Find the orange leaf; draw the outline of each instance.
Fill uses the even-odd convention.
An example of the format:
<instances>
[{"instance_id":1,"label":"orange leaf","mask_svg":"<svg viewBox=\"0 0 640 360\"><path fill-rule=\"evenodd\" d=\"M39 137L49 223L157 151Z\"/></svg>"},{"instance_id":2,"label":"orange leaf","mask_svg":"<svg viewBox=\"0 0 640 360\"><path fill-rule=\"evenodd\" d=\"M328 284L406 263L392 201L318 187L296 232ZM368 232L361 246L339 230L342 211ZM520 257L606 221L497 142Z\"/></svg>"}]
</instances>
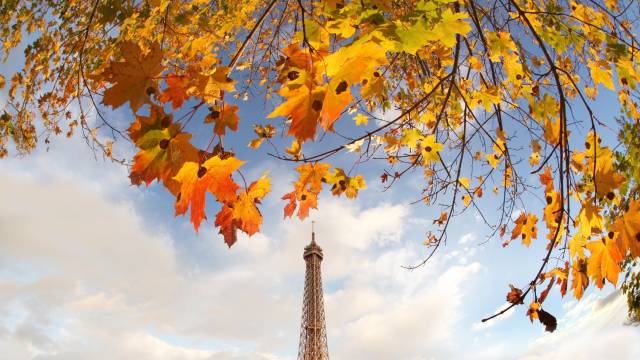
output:
<instances>
[{"instance_id":1,"label":"orange leaf","mask_svg":"<svg viewBox=\"0 0 640 360\"><path fill-rule=\"evenodd\" d=\"M237 220L239 228L250 236L256 233L262 223L262 216L256 205L270 190L270 179L264 174L260 179L254 182L244 191L240 192L238 199L234 204L233 211L233 218Z\"/></svg>"},{"instance_id":2,"label":"orange leaf","mask_svg":"<svg viewBox=\"0 0 640 360\"><path fill-rule=\"evenodd\" d=\"M627 251L630 251L632 257L636 257L640 256L640 200L631 200L628 211L627 211L617 218L612 227L612 230L618 233L617 242L620 251L623 256L627 254Z\"/></svg>"},{"instance_id":3,"label":"orange leaf","mask_svg":"<svg viewBox=\"0 0 640 360\"><path fill-rule=\"evenodd\" d=\"M238 127L239 118L237 114L238 106L225 103L221 111L214 110L208 115L206 117L204 122L209 123L214 122L214 133L221 136L225 135L225 128L229 128L233 131L237 131Z\"/></svg>"},{"instance_id":4,"label":"orange leaf","mask_svg":"<svg viewBox=\"0 0 640 360\"><path fill-rule=\"evenodd\" d=\"M322 188L323 181L327 181L326 177L329 175L329 165L321 163L310 163L299 166L296 170L299 172L299 179L294 184L294 191L286 194L281 198L284 200L289 200L289 204L286 205L284 211L284 217L291 217L299 202L297 215L301 220L307 217L311 208L317 209L317 198Z\"/></svg>"},{"instance_id":5,"label":"orange leaf","mask_svg":"<svg viewBox=\"0 0 640 360\"><path fill-rule=\"evenodd\" d=\"M183 103L189 96L187 94L187 90L189 86L189 77L182 75L169 74L166 78L166 82L168 86L160 95L159 100L163 102L172 102L172 109L176 109L181 107Z\"/></svg>"},{"instance_id":6,"label":"orange leaf","mask_svg":"<svg viewBox=\"0 0 640 360\"><path fill-rule=\"evenodd\" d=\"M191 220L197 233L201 221L205 218L205 204L206 206L205 193L208 191L212 193L219 202L233 202L237 197L236 192L240 187L231 179L231 174L241 166L244 162L232 157L223 160L218 155L209 159L201 165L194 162L186 162L174 178L181 184L180 192L175 205L176 215L183 215L191 205Z\"/></svg>"},{"instance_id":7,"label":"orange leaf","mask_svg":"<svg viewBox=\"0 0 640 360\"><path fill-rule=\"evenodd\" d=\"M615 286L617 282L618 276L621 271L620 264L624 257L620 254L617 244L614 238L607 236L602 239L593 241L587 243L587 248L591 253L587 261L587 273L595 282L598 287L603 288L605 278Z\"/></svg>"},{"instance_id":8,"label":"orange leaf","mask_svg":"<svg viewBox=\"0 0 640 360\"><path fill-rule=\"evenodd\" d=\"M336 81L335 79L327 84L327 89L320 116L320 125L326 130L333 130L333 125L340 116L345 107L353 100L349 86L346 80Z\"/></svg>"},{"instance_id":9,"label":"orange leaf","mask_svg":"<svg viewBox=\"0 0 640 360\"><path fill-rule=\"evenodd\" d=\"M223 235L225 243L230 247L237 241L237 221L233 217L233 209L227 205L223 205L220 211L216 216L215 225L220 228L219 233Z\"/></svg>"},{"instance_id":10,"label":"orange leaf","mask_svg":"<svg viewBox=\"0 0 640 360\"><path fill-rule=\"evenodd\" d=\"M537 230L536 225L538 220L536 215L532 213L527 214L521 213L519 217L515 221L516 226L514 228L512 232L511 241L519 236L522 238L522 243L526 245L526 246L530 246L532 238L537 238Z\"/></svg>"},{"instance_id":11,"label":"orange leaf","mask_svg":"<svg viewBox=\"0 0 640 360\"><path fill-rule=\"evenodd\" d=\"M120 47L122 56L125 61L118 62L112 61L107 69L103 74L113 86L105 90L103 96L103 104L112 106L115 109L129 101L132 110L135 112L140 108L143 103L148 101L150 93L156 92L155 78L162 72L163 68L161 63L163 55L158 43L154 43L145 55L137 44L131 41L127 41L122 43Z\"/></svg>"},{"instance_id":12,"label":"orange leaf","mask_svg":"<svg viewBox=\"0 0 640 360\"><path fill-rule=\"evenodd\" d=\"M571 288L573 289L574 297L579 300L582 296L586 288L589 284L589 278L587 274L587 261L583 259L579 259L573 262L572 266L571 275L572 279Z\"/></svg>"},{"instance_id":13,"label":"orange leaf","mask_svg":"<svg viewBox=\"0 0 640 360\"><path fill-rule=\"evenodd\" d=\"M270 118L281 116L290 117L291 123L288 134L295 136L298 141L302 142L308 139L312 139L315 135L319 117L322 110L325 93L324 87L317 87L312 90L306 86L301 86L294 89L290 89L285 86L278 93L287 99L271 113L267 116Z\"/></svg>"},{"instance_id":14,"label":"orange leaf","mask_svg":"<svg viewBox=\"0 0 640 360\"><path fill-rule=\"evenodd\" d=\"M141 150L134 157L130 175L132 184L138 185L144 182L148 185L155 180L162 180L165 186L174 196L178 193L180 185L173 178L178 172L184 163L190 161L198 161L198 151L190 142L191 134L181 132L179 126L172 122L172 117L164 113L160 107L153 106L149 116L137 116L136 121L130 127L128 131L130 137Z\"/></svg>"}]
</instances>

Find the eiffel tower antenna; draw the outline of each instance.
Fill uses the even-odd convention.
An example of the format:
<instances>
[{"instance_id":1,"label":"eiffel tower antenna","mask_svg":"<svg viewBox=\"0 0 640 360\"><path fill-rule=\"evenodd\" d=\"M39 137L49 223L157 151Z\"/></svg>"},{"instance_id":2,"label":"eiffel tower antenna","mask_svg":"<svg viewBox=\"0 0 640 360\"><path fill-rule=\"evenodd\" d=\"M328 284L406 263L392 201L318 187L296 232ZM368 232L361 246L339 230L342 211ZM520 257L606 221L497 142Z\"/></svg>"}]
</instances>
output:
<instances>
[{"instance_id":1,"label":"eiffel tower antenna","mask_svg":"<svg viewBox=\"0 0 640 360\"><path fill-rule=\"evenodd\" d=\"M323 253L322 249L315 241L315 236L314 221L312 221L312 236L311 243L305 247L303 256L306 266L304 293L303 307L298 360L329 360L326 332L321 273L321 262L323 258Z\"/></svg>"}]
</instances>

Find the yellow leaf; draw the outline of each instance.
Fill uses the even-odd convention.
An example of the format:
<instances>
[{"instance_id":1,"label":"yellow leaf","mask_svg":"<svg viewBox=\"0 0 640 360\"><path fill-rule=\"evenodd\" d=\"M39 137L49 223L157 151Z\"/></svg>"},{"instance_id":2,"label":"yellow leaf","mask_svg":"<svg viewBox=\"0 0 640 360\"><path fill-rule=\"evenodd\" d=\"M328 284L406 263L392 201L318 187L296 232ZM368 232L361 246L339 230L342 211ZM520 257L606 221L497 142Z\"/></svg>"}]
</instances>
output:
<instances>
[{"instance_id":1,"label":"yellow leaf","mask_svg":"<svg viewBox=\"0 0 640 360\"><path fill-rule=\"evenodd\" d=\"M612 228L612 230L618 233L617 243L621 253L624 256L629 251L632 257L636 257L640 256L640 200L632 200L627 211L620 216L617 217Z\"/></svg>"},{"instance_id":2,"label":"yellow leaf","mask_svg":"<svg viewBox=\"0 0 640 360\"><path fill-rule=\"evenodd\" d=\"M270 190L270 180L265 174L258 180L252 183L246 191L241 191L237 201L234 203L232 217L238 221L238 227L250 236L257 232L263 220L262 216L256 205Z\"/></svg>"},{"instance_id":3,"label":"yellow leaf","mask_svg":"<svg viewBox=\"0 0 640 360\"><path fill-rule=\"evenodd\" d=\"M498 153L494 153L492 154L486 154L485 157L489 164L495 169L500 162L501 160L501 155Z\"/></svg>"},{"instance_id":4,"label":"yellow leaf","mask_svg":"<svg viewBox=\"0 0 640 360\"><path fill-rule=\"evenodd\" d=\"M573 260L571 272L572 282L571 286L574 291L574 297L579 300L582 296L584 291L589 284L589 278L587 274L587 261L582 259L578 259L574 261Z\"/></svg>"},{"instance_id":5,"label":"yellow leaf","mask_svg":"<svg viewBox=\"0 0 640 360\"><path fill-rule=\"evenodd\" d=\"M446 46L453 47L456 42L456 35L458 34L462 36L466 35L471 29L470 24L463 20L468 17L466 13L462 12L458 12L454 13L448 6L442 14L442 19L435 25L430 33L425 34L427 39L432 40L438 40Z\"/></svg>"},{"instance_id":6,"label":"yellow leaf","mask_svg":"<svg viewBox=\"0 0 640 360\"><path fill-rule=\"evenodd\" d=\"M624 257L620 253L615 240L609 236L605 236L604 238L587 243L587 248L590 252L590 255L587 261L587 273L595 282L598 287L602 288L604 284L604 279L606 279L615 286L617 284L618 274L622 271L620 264Z\"/></svg>"},{"instance_id":7,"label":"yellow leaf","mask_svg":"<svg viewBox=\"0 0 640 360\"><path fill-rule=\"evenodd\" d=\"M603 60L598 61L589 61L587 64L590 70L590 73L595 85L601 84L611 90L615 90L612 78L612 71L608 62Z\"/></svg>"},{"instance_id":8,"label":"yellow leaf","mask_svg":"<svg viewBox=\"0 0 640 360\"><path fill-rule=\"evenodd\" d=\"M511 240L516 239L519 235L522 239L522 243L527 246L530 246L532 238L537 239L537 229L536 225L538 220L536 215L532 213L527 214L521 213L519 217L515 221L516 225L512 231Z\"/></svg>"},{"instance_id":9,"label":"yellow leaf","mask_svg":"<svg viewBox=\"0 0 640 360\"><path fill-rule=\"evenodd\" d=\"M413 150L417 148L417 143L423 138L422 134L419 130L415 128L410 128L412 129L403 129L403 134L400 140L402 144L406 145L409 149Z\"/></svg>"},{"instance_id":10,"label":"yellow leaf","mask_svg":"<svg viewBox=\"0 0 640 360\"><path fill-rule=\"evenodd\" d=\"M287 153L295 157L299 156L301 149L301 145L298 141L294 139L291 143L290 147L286 149L285 149Z\"/></svg>"},{"instance_id":11,"label":"yellow leaf","mask_svg":"<svg viewBox=\"0 0 640 360\"><path fill-rule=\"evenodd\" d=\"M470 184L470 180L468 178L464 177L460 177L458 181L465 189L469 189Z\"/></svg>"},{"instance_id":12,"label":"yellow leaf","mask_svg":"<svg viewBox=\"0 0 640 360\"><path fill-rule=\"evenodd\" d=\"M368 117L362 114L357 114L353 119L355 122L356 126L365 125L365 127L368 123Z\"/></svg>"},{"instance_id":13,"label":"yellow leaf","mask_svg":"<svg viewBox=\"0 0 640 360\"><path fill-rule=\"evenodd\" d=\"M439 151L443 148L443 144L437 143L434 135L429 135L421 142L422 150L423 162L426 164L440 160L439 159Z\"/></svg>"}]
</instances>

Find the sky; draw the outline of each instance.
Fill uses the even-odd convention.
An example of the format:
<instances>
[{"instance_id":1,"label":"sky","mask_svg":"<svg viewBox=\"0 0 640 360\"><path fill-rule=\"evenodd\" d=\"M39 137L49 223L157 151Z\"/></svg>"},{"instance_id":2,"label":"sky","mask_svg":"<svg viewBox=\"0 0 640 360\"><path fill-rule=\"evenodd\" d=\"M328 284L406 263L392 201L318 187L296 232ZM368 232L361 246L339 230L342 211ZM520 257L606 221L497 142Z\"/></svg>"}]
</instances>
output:
<instances>
[{"instance_id":1,"label":"sky","mask_svg":"<svg viewBox=\"0 0 640 360\"><path fill-rule=\"evenodd\" d=\"M79 138L54 139L50 150L41 147L29 156L0 160L0 353L7 359L295 359L297 354L304 282L303 247L310 241L310 221L282 220L283 202L275 195L287 192L294 175L283 164L273 160L262 161L247 170L251 178L269 170L273 179L273 193L262 206L265 222L262 232L250 238L244 236L229 250L209 221L196 236L186 217L174 218L171 200L160 186L130 187L125 167L94 157ZM558 318L558 331L546 334L539 323L530 324L523 306L483 325L479 320L503 307L509 283L524 284L537 267L543 250L541 246L526 249L516 244L502 249L500 239L485 240L486 229L478 217L469 211L453 223L446 247L424 266L411 272L401 267L419 262L425 254L422 238L437 210L409 204L411 182L383 193L377 179L368 177L369 188L356 200L322 196L319 211L313 211L310 218L316 222L316 239L324 249L323 274L329 349L333 359L564 359L577 356L582 359L637 359L640 355L640 327L626 324L626 300L609 286L602 291L588 292L582 301L559 300L555 291L544 307Z\"/></svg>"},{"instance_id":2,"label":"sky","mask_svg":"<svg viewBox=\"0 0 640 360\"><path fill-rule=\"evenodd\" d=\"M355 201L324 195L308 220L282 219L284 203L279 196L290 191L294 166L280 162L247 150L249 131L228 136L238 158L254 160L242 170L253 180L268 170L272 178L272 192L260 207L265 220L261 232L249 238L242 235L235 246L229 250L209 220L196 236L187 217L173 217L173 200L159 184L137 188L130 185L126 168L94 156L81 138L53 138L49 149L41 146L29 156L0 159L0 352L2 359L73 360L77 359L224 360L289 360L297 358L305 269L302 254L311 237L311 220L315 221L316 238L325 255L322 265L329 351L332 359L405 360L455 359L640 359L640 327L627 324L625 298L609 285L601 291L588 291L580 302L567 298L562 301L554 290L543 307L558 318L558 330L545 334L542 324L529 322L522 305L485 324L479 320L504 308L509 282L523 288L538 268L544 253L544 234L528 249L517 243L503 249L501 238L487 238L488 230L477 213L468 210L451 223L446 246L424 266L410 272L402 267L420 262L428 251L421 243L440 209L411 204L420 190L419 174L414 174L385 192L376 172L363 169L368 186ZM257 104L241 107L241 119L262 119L267 112ZM124 128L131 114L120 110L110 120ZM118 155L131 158L134 150L118 142L115 150ZM1 71L6 74L20 61L11 58ZM0 110L6 100L0 92ZM497 202L486 196L489 206Z\"/></svg>"}]
</instances>

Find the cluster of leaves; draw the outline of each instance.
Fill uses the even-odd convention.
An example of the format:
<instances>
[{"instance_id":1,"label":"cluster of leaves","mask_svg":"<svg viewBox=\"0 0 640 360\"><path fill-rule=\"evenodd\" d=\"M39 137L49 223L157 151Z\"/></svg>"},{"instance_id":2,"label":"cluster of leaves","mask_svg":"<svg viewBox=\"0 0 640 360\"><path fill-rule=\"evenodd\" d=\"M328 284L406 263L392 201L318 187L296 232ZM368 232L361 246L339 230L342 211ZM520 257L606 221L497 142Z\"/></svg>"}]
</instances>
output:
<instances>
[{"instance_id":1,"label":"cluster of leaves","mask_svg":"<svg viewBox=\"0 0 640 360\"><path fill-rule=\"evenodd\" d=\"M17 153L27 153L37 145L36 128L47 137L80 128L88 143L107 157L129 166L132 185L160 181L175 198L176 215L188 212L196 232L206 216L206 198L213 198L219 206L214 224L230 247L236 240L237 229L251 235L258 232L263 219L257 206L271 189L267 174L248 185L240 169L243 163L223 140L242 126L252 127L257 137L247 145L257 150L267 143L276 149L274 157L299 164L292 191L283 195L285 216L308 217L325 185L333 195L354 198L366 186L363 176L351 173L365 163L380 164L381 182L388 188L408 174L417 174L425 180L416 201L440 208L434 232L428 231L423 265L446 241L447 228L452 219L470 209L480 214L494 234L510 234L503 246L520 237L525 247L542 240L547 250L535 275L522 289L512 286L507 298L513 307L532 297L527 314L553 332L557 321L541 307L555 285L563 297L569 287L578 300L592 283L601 289L607 281L615 286L625 263L640 257L640 201L637 197L638 179L637 144L616 152L600 131L611 129L612 119L601 119L592 108L603 90L616 92L627 138L634 138L640 118L638 107L638 42L632 25L638 18L628 2L613 0L596 1L356 0L149 0L142 1L74 0L62 2L10 1L0 4L0 49L5 55L26 44L24 67L9 78L8 105L0 118L0 155L7 155L10 138ZM240 119L240 102L262 94L274 110L254 124ZM107 119L106 110L128 107L133 115L126 131ZM139 149L131 161L114 157L114 141L129 140ZM498 217L485 218L483 197L489 188L498 200ZM349 172L328 162L338 153L353 153L354 165ZM281 156L273 141L276 135L291 142ZM318 153L306 153L308 143L330 144ZM197 146L193 134L206 134L210 140L207 146ZM87 105L97 112L96 124L87 117ZM523 201L540 193L540 204ZM79 116L70 109L74 103L79 107ZM531 183L527 173L539 175Z\"/></svg>"},{"instance_id":2,"label":"cluster of leaves","mask_svg":"<svg viewBox=\"0 0 640 360\"><path fill-rule=\"evenodd\" d=\"M631 179L632 186L625 187L624 201L621 205L625 210L632 201L637 203L640 199L640 138L637 137L640 132L640 123L621 120L618 138L621 145L621 150L615 152L615 165L617 170L624 174L624 177ZM623 283L621 287L627 296L628 311L629 317L632 321L640 322L640 259L629 254L622 263L622 267L625 274ZM610 212L608 221L615 222L619 212ZM640 220L636 217L636 227Z\"/></svg>"}]
</instances>

